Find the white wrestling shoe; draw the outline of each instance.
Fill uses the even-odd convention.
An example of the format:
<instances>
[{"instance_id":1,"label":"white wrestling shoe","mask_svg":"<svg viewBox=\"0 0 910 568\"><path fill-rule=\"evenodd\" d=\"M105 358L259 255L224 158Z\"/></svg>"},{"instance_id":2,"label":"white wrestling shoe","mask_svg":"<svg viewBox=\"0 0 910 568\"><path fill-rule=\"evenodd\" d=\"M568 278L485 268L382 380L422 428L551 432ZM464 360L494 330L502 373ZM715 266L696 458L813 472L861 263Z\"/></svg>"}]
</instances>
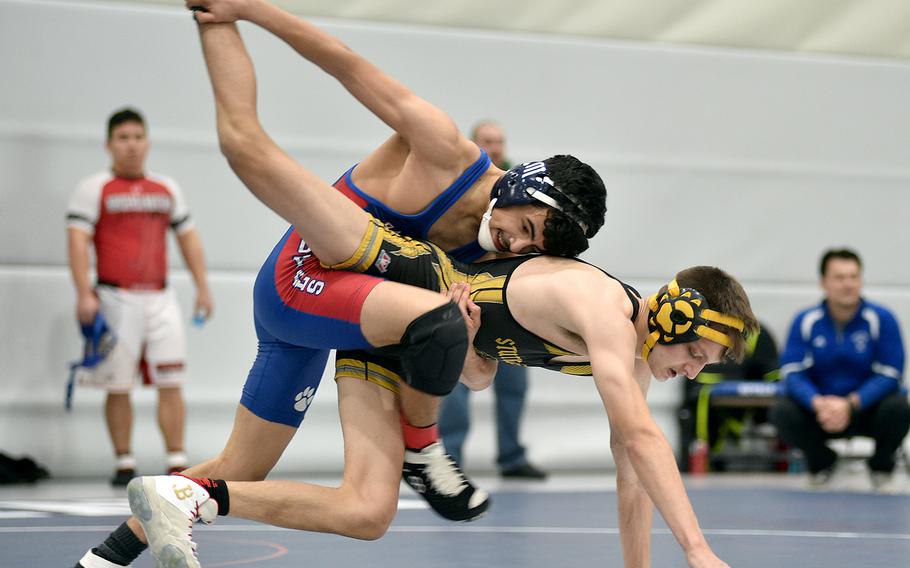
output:
<instances>
[{"instance_id":1,"label":"white wrestling shoe","mask_svg":"<svg viewBox=\"0 0 910 568\"><path fill-rule=\"evenodd\" d=\"M192 524L197 521L212 523L217 515L218 505L210 496L207 490L189 478L178 475L135 477L127 486L130 508L141 524L152 552L156 559L158 568L201 568L196 553L196 543L192 541Z\"/></svg>"}]
</instances>

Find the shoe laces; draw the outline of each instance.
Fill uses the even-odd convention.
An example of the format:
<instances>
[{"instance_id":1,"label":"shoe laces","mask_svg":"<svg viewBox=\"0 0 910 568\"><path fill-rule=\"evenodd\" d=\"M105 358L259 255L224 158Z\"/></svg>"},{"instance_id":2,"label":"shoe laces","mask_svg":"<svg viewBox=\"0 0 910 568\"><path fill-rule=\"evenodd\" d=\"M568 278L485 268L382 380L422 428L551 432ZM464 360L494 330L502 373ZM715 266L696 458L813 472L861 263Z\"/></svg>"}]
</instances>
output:
<instances>
[{"instance_id":1,"label":"shoe laces","mask_svg":"<svg viewBox=\"0 0 910 568\"><path fill-rule=\"evenodd\" d=\"M199 522L201 519L201 505L198 500L196 500L193 512L193 515L190 520L190 526L195 522Z\"/></svg>"},{"instance_id":2,"label":"shoe laces","mask_svg":"<svg viewBox=\"0 0 910 568\"><path fill-rule=\"evenodd\" d=\"M193 516L190 520L188 527L188 531L187 537L191 546L191 549L194 556L198 557L197 549L198 545L192 538L193 527L192 526L194 522L198 522L201 514L200 509L200 505L197 500L196 503Z\"/></svg>"},{"instance_id":3,"label":"shoe laces","mask_svg":"<svg viewBox=\"0 0 910 568\"><path fill-rule=\"evenodd\" d=\"M190 544L193 555L198 558L198 544L193 539L193 524L199 522L205 522L202 517L203 514L202 507L208 500L204 501L200 501L196 495L194 489L193 508L187 512L190 514L187 517L187 528L186 539Z\"/></svg>"},{"instance_id":4,"label":"shoe laces","mask_svg":"<svg viewBox=\"0 0 910 568\"><path fill-rule=\"evenodd\" d=\"M437 492L449 495L458 495L468 484L463 474L449 455L445 453L437 442L424 450L428 458L425 471Z\"/></svg>"}]
</instances>

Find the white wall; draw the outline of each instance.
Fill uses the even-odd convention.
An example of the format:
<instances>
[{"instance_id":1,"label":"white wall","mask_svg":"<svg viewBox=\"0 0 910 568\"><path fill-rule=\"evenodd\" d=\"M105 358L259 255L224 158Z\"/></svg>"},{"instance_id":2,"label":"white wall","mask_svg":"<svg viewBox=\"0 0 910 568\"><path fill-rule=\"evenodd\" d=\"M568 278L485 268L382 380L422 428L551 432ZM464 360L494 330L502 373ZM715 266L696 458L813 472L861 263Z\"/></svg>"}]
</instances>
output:
<instances>
[{"instance_id":1,"label":"white wall","mask_svg":"<svg viewBox=\"0 0 910 568\"><path fill-rule=\"evenodd\" d=\"M822 248L849 244L864 254L869 297L894 306L905 327L910 320L910 238L903 222L910 202L910 116L904 103L910 87L909 65L868 59L815 58L768 53L701 49L327 21L318 22L446 111L466 130L478 118L495 117L507 127L512 158L529 159L568 151L597 167L609 187L608 219L585 258L649 292L683 266L699 263L721 265L742 279L759 313L781 340L794 310L816 300L816 261ZM0 0L0 343L0 450L33 455L61 476L105 473L110 469L109 446L100 411L101 393L79 390L73 415L61 412L66 364L80 352L65 256L64 207L77 179L108 165L102 148L105 120L112 109L130 103L146 112L153 144L149 167L176 177L186 193L206 247L216 305L215 319L203 329L190 328L189 451L194 461L215 453L229 432L235 403L255 349L251 323L250 284L261 262L285 225L244 191L217 151L211 100L193 24L183 10L155 7ZM260 109L265 126L293 155L327 179L333 179L387 135L386 127L359 107L346 92L275 39L253 28L243 27L260 78ZM534 370L525 433L534 460L549 468L608 465L607 425L591 381ZM298 439L279 466L282 471L334 470L342 464L333 385L328 378ZM154 394L139 394L135 449L144 472L159 467L162 449L153 425ZM469 460L479 468L492 461L493 435L486 420L490 396L482 392ZM659 420L674 440L672 412L680 385L654 385L650 399ZM192 300L191 286L174 250L174 281L185 309Z\"/></svg>"}]
</instances>

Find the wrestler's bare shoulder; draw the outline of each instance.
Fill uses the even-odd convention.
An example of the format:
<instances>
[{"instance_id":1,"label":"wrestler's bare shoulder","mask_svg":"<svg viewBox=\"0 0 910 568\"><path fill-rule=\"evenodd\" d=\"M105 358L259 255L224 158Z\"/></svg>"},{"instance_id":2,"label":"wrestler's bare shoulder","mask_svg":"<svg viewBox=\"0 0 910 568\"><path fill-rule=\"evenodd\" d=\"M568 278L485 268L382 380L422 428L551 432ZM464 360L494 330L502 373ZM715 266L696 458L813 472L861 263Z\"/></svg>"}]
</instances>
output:
<instances>
[{"instance_id":1,"label":"wrestler's bare shoulder","mask_svg":"<svg viewBox=\"0 0 910 568\"><path fill-rule=\"evenodd\" d=\"M632 306L621 283L594 266L571 259L542 256L524 262L513 272L508 284L509 309L519 323L536 334L569 348L584 350L581 337L591 314L596 313L600 319L614 317L624 319L631 315Z\"/></svg>"},{"instance_id":2,"label":"wrestler's bare shoulder","mask_svg":"<svg viewBox=\"0 0 910 568\"><path fill-rule=\"evenodd\" d=\"M595 266L576 260L550 256L540 256L523 263L513 271L509 284L510 294L524 294L529 291L533 291L539 296L549 296L574 302L583 299L597 303L614 300L619 301L626 296L621 283Z\"/></svg>"},{"instance_id":3,"label":"wrestler's bare shoulder","mask_svg":"<svg viewBox=\"0 0 910 568\"><path fill-rule=\"evenodd\" d=\"M598 280L602 279L614 281L601 270L594 266L578 260L553 256L542 255L525 262L515 270L513 278L544 275L562 278L569 276Z\"/></svg>"},{"instance_id":4,"label":"wrestler's bare shoulder","mask_svg":"<svg viewBox=\"0 0 910 568\"><path fill-rule=\"evenodd\" d=\"M480 149L465 139L463 146L452 150L445 160L438 159L434 161L413 151L399 136L394 136L354 167L351 178L358 189L397 212L410 215L420 214L437 198L452 187L480 156ZM470 203L468 211L457 211L458 218L466 217L475 225L474 233L480 216L489 200L489 188L498 176L491 179L482 179L483 199L476 203ZM463 195L450 209L465 208ZM491 170L502 175L498 168L491 166ZM479 209L476 214L469 209ZM465 244L459 241L456 246Z\"/></svg>"}]
</instances>

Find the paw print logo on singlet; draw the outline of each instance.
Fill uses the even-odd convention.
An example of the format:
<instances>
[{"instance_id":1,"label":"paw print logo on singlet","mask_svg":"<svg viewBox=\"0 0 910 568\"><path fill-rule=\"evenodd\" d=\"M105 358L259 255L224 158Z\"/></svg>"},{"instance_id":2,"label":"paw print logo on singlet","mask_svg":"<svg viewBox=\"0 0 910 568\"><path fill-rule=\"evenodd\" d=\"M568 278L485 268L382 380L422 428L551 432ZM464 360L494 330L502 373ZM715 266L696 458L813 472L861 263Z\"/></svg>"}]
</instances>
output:
<instances>
[{"instance_id":1,"label":"paw print logo on singlet","mask_svg":"<svg viewBox=\"0 0 910 568\"><path fill-rule=\"evenodd\" d=\"M294 409L300 412L305 412L311 403L316 391L313 387L308 387L304 390L296 395Z\"/></svg>"}]
</instances>

